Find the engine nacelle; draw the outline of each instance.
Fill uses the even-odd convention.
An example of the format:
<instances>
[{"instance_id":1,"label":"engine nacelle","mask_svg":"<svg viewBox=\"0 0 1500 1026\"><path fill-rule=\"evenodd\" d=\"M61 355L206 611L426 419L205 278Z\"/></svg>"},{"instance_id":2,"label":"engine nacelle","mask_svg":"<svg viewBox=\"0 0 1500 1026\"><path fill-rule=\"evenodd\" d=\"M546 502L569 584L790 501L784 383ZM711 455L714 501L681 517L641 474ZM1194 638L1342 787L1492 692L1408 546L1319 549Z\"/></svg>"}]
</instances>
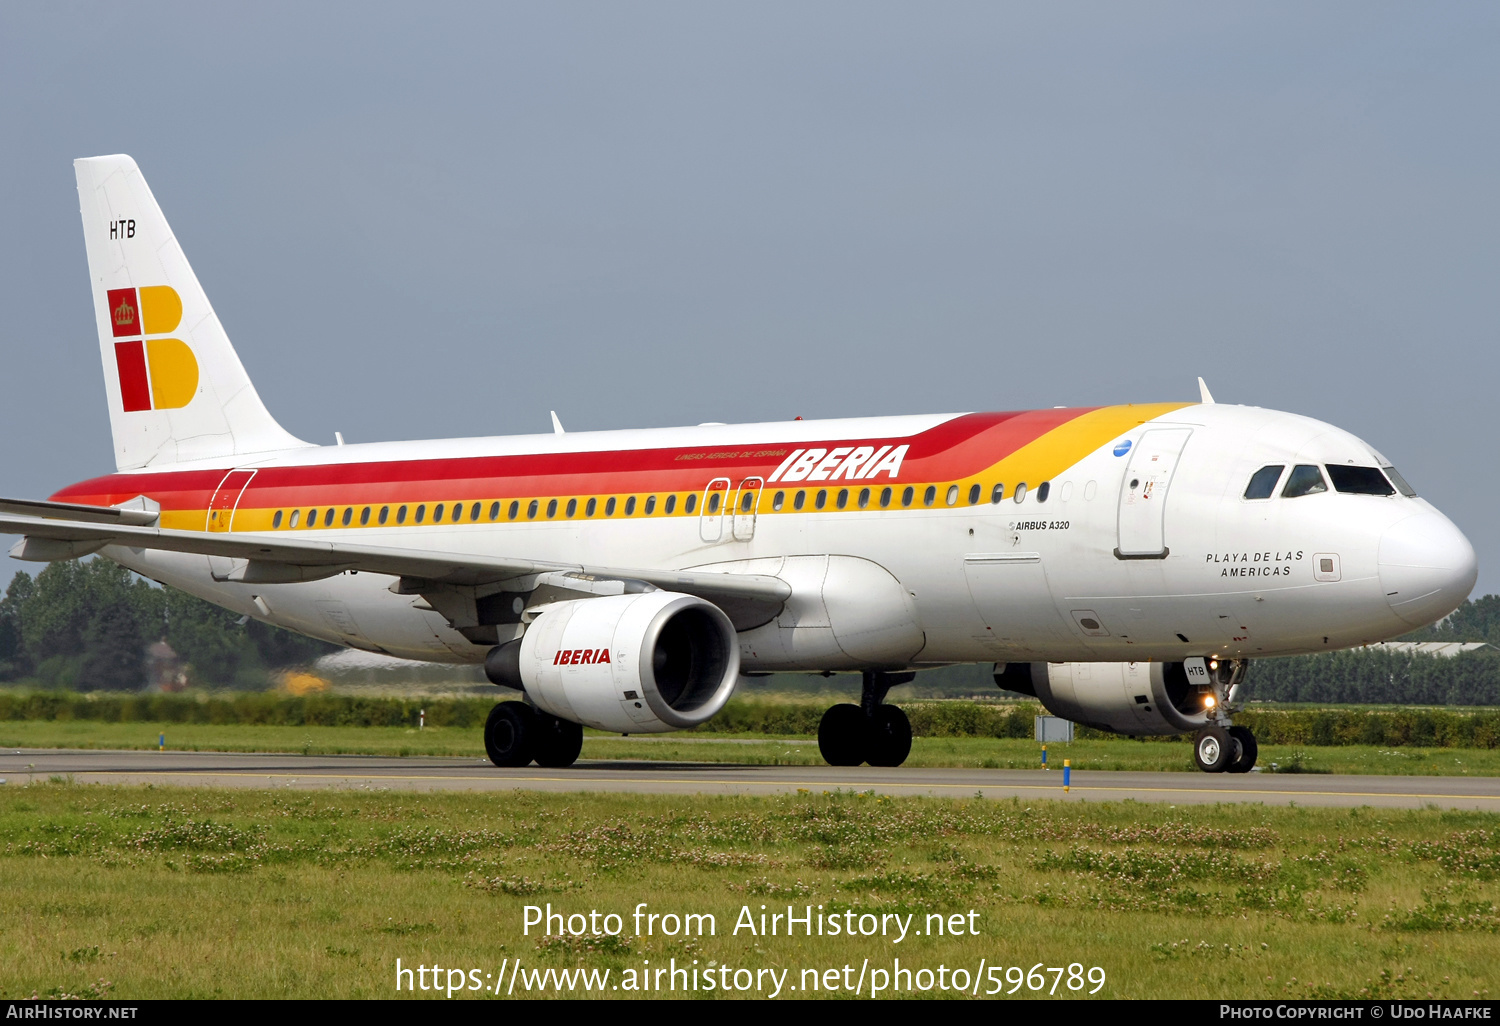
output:
<instances>
[{"instance_id":1,"label":"engine nacelle","mask_svg":"<svg viewBox=\"0 0 1500 1026\"><path fill-rule=\"evenodd\" d=\"M996 665L995 680L1000 687L1036 696L1051 713L1090 727L1128 735L1163 735L1193 732L1217 721L1217 711L1206 704L1208 692L1191 684L1181 662L1096 662L1034 663ZM1224 661L1224 685L1232 674L1242 675L1243 667Z\"/></svg>"},{"instance_id":2,"label":"engine nacelle","mask_svg":"<svg viewBox=\"0 0 1500 1026\"><path fill-rule=\"evenodd\" d=\"M561 718L604 730L625 733L663 732L695 726L721 711L737 684L740 664L735 629L721 609L698 597L664 591L562 601L544 608L520 640L492 650L485 669L494 683L523 689L538 708Z\"/></svg>"}]
</instances>

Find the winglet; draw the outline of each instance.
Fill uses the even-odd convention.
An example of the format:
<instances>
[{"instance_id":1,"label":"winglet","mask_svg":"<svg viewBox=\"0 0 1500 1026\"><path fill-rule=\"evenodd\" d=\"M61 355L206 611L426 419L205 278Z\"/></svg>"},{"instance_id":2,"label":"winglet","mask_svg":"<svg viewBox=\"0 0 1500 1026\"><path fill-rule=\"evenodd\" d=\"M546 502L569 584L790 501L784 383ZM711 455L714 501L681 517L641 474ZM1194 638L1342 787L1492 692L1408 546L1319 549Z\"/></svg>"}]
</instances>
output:
<instances>
[{"instance_id":1,"label":"winglet","mask_svg":"<svg viewBox=\"0 0 1500 1026\"><path fill-rule=\"evenodd\" d=\"M1197 380L1199 385L1201 401L1202 404L1216 404L1203 377L1199 376Z\"/></svg>"},{"instance_id":2,"label":"winglet","mask_svg":"<svg viewBox=\"0 0 1500 1026\"><path fill-rule=\"evenodd\" d=\"M565 431L555 411L549 411L551 414L551 418L555 434L564 434Z\"/></svg>"}]
</instances>

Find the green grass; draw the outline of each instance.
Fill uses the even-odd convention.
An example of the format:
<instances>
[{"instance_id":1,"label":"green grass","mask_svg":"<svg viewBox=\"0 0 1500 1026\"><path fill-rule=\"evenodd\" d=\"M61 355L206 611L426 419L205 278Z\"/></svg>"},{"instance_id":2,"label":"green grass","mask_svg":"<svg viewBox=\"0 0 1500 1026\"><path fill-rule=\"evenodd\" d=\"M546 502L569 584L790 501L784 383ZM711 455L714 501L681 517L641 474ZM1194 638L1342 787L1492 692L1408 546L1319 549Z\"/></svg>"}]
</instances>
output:
<instances>
[{"instance_id":1,"label":"green grass","mask_svg":"<svg viewBox=\"0 0 1500 1026\"><path fill-rule=\"evenodd\" d=\"M171 750L484 757L480 727L348 727L225 725L178 723L113 723L85 720L0 721L0 748L154 749L163 732ZM1259 764L1268 772L1275 763L1283 772L1500 776L1500 750L1479 749L1357 746L1261 746ZM582 755L586 759L675 761L775 765L823 765L814 738L767 738L763 735L696 734L630 738L588 732ZM1120 738L1048 746L1051 765L1060 769L1064 758L1078 769L1196 771L1188 744L1136 741ZM1032 741L1017 738L915 738L908 767L1033 768L1040 766L1040 747Z\"/></svg>"},{"instance_id":2,"label":"green grass","mask_svg":"<svg viewBox=\"0 0 1500 1026\"><path fill-rule=\"evenodd\" d=\"M888 968L897 956L905 969L1098 965L1107 975L1100 997L1487 997L1500 973L1500 816L1456 811L998 801L807 794L777 797L241 791L41 784L0 790L0 997L72 995L133 999L195 997L393 997L396 962L497 972L505 959L521 958L524 968L608 968L615 984L626 969L677 964L791 971L787 982L798 985L802 969ZM731 932L743 906L758 917L761 907L913 916L919 930L930 913L974 915L974 936L767 937ZM548 903L563 911L624 916L624 937L551 939L522 932L523 908ZM632 937L629 915L640 901L652 912L713 913L718 932L700 938Z\"/></svg>"}]
</instances>

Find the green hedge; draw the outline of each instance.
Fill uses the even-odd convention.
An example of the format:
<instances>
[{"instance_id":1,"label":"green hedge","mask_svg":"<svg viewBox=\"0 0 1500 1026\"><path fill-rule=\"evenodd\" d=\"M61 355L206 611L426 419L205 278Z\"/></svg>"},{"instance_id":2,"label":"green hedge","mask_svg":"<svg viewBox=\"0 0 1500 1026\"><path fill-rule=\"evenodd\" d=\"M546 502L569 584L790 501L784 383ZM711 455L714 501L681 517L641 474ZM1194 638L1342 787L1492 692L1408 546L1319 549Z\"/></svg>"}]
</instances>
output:
<instances>
[{"instance_id":1,"label":"green hedge","mask_svg":"<svg viewBox=\"0 0 1500 1026\"><path fill-rule=\"evenodd\" d=\"M417 726L419 711L426 710L426 723L435 726L481 727L494 702L480 699L451 699L421 700L323 695L295 697L273 693L250 693L227 698L200 698L182 695L82 695L59 692L44 692L28 694L0 694L0 720L95 720L107 722L151 722L296 726Z\"/></svg>"},{"instance_id":2,"label":"green hedge","mask_svg":"<svg viewBox=\"0 0 1500 1026\"><path fill-rule=\"evenodd\" d=\"M227 698L205 698L183 695L84 695L62 692L0 693L0 720L78 720L295 726L415 726L422 709L431 726L480 727L496 701L515 695L497 692L496 699L433 699L373 698L332 695L295 697L274 693L244 694ZM1261 743L1316 746L1365 745L1476 748L1500 748L1500 711L1460 712L1438 709L1359 710L1349 709L1250 709L1237 713L1236 722L1252 729ZM1033 737L1033 719L1042 709L1034 703L992 704L950 701L903 704L917 736L1023 738ZM732 701L718 717L695 729L700 732L814 736L825 707L810 703ZM1106 733L1081 726L1076 735L1082 739L1114 737Z\"/></svg>"}]
</instances>

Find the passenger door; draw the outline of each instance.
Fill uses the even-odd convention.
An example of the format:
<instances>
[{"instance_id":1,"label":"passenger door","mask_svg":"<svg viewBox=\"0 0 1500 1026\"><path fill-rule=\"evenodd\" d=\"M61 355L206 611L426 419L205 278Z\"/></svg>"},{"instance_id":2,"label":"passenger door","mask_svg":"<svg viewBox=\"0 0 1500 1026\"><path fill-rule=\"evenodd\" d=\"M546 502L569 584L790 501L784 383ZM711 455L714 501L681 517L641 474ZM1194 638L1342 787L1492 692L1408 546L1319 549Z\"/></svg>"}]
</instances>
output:
<instances>
[{"instance_id":1,"label":"passenger door","mask_svg":"<svg viewBox=\"0 0 1500 1026\"><path fill-rule=\"evenodd\" d=\"M1152 428L1144 432L1130 457L1122 483L1119 501L1116 556L1121 559L1164 559L1169 552L1165 536L1165 510L1169 487L1182 452L1191 433L1191 428Z\"/></svg>"}]
</instances>

